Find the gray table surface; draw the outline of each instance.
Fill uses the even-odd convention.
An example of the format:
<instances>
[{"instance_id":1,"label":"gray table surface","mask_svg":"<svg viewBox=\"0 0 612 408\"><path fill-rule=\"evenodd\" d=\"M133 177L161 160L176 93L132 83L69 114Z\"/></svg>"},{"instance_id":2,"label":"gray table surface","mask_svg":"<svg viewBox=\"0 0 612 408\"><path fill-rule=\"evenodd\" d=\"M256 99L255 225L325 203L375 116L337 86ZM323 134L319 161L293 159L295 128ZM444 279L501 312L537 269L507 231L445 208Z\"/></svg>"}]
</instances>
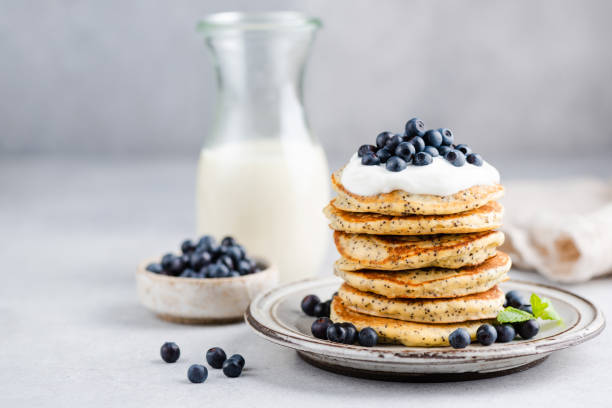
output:
<instances>
[{"instance_id":1,"label":"gray table surface","mask_svg":"<svg viewBox=\"0 0 612 408\"><path fill-rule=\"evenodd\" d=\"M554 354L541 365L524 372L505 377L469 382L429 384L389 383L340 376L314 368L300 360L296 353L258 338L245 324L210 327L179 325L160 321L140 306L135 295L134 267L141 258L174 248L181 239L194 233L193 205L195 164L191 159L137 160L0 158L0 252L2 279L0 290L0 406L224 406L274 406L289 402L293 407L410 405L417 406L534 406L610 406L612 361L612 334L609 329L592 341ZM214 369L204 385L192 385L185 380L188 365L202 361L205 350L214 345L245 355L248 368L240 378L230 380ZM596 302L608 316L612 316L611 278L566 287ZM545 177L579 173L611 176L606 157L594 162L564 162L554 169L547 165ZM165 341L175 341L181 346L181 359L175 364L164 364L159 357L159 346ZM508 164L507 173L514 177L542 174L541 163ZM547 282L535 273L512 271L513 277ZM330 274L328 267L321 274Z\"/></svg>"}]
</instances>

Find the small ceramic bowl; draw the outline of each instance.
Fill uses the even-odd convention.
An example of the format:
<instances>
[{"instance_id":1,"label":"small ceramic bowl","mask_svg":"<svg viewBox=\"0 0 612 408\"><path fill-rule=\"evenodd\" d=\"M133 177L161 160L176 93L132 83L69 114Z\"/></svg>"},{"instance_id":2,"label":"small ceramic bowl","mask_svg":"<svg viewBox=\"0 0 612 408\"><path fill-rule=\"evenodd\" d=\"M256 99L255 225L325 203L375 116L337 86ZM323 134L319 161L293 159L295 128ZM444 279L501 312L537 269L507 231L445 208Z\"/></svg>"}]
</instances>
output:
<instances>
[{"instance_id":1,"label":"small ceramic bowl","mask_svg":"<svg viewBox=\"0 0 612 408\"><path fill-rule=\"evenodd\" d=\"M275 267L261 258L254 258L261 270L256 273L237 277L221 278L182 278L153 273L145 269L148 264L157 260L153 259L142 262L138 267L136 278L138 295L142 304L162 319L174 322L192 324L228 323L242 320L244 313L252 299L258 294L271 288L278 283L278 273Z\"/></svg>"}]
</instances>

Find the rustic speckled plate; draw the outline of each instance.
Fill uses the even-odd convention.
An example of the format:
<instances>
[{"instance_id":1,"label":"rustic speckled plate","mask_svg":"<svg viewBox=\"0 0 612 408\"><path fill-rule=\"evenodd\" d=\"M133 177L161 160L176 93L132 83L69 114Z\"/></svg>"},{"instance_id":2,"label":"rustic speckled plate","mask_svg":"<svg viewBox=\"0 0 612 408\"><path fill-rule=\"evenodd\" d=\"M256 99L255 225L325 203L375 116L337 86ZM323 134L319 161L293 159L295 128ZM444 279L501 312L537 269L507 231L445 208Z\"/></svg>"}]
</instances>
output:
<instances>
[{"instance_id":1,"label":"rustic speckled plate","mask_svg":"<svg viewBox=\"0 0 612 408\"><path fill-rule=\"evenodd\" d=\"M597 336L604 328L605 322L602 312L591 302L570 292L549 286L521 281L508 281L501 286L504 291L515 289L527 296L532 292L551 300L564 321L563 326L552 322L544 322L538 335L531 340L519 340L504 344L498 343L485 347L475 343L464 349L453 349L449 347L426 348L384 345L371 348L333 343L315 338L309 333L313 318L305 315L300 308L300 301L305 295L313 293L324 299L330 298L341 282L337 277L331 277L326 279L306 280L281 286L261 294L254 299L245 313L245 320L258 334L275 343L295 349L304 360L320 368L343 374L374 379L409 381L453 381L492 377L525 370L540 363L554 351L576 345Z\"/></svg>"}]
</instances>

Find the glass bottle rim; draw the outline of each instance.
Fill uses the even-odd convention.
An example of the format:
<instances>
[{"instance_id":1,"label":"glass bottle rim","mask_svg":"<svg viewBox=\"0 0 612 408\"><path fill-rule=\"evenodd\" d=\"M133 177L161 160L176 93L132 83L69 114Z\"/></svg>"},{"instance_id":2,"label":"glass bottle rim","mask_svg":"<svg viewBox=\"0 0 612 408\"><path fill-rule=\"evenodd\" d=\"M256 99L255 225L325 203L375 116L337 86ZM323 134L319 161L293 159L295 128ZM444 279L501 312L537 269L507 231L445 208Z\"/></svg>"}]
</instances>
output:
<instances>
[{"instance_id":1,"label":"glass bottle rim","mask_svg":"<svg viewBox=\"0 0 612 408\"><path fill-rule=\"evenodd\" d=\"M302 29L307 28L316 29L321 27L322 23L319 18L313 17L300 12L290 11L276 11L274 12L225 12L209 14L200 19L197 24L196 29L206 35L221 31L266 31L287 30Z\"/></svg>"}]
</instances>

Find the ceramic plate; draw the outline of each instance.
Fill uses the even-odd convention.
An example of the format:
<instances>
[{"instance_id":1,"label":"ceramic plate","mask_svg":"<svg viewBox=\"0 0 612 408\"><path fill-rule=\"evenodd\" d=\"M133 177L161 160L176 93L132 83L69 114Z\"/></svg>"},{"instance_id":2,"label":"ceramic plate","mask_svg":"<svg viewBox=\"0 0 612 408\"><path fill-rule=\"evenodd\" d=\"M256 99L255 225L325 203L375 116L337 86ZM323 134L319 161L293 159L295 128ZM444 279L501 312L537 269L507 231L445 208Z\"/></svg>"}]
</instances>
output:
<instances>
[{"instance_id":1,"label":"ceramic plate","mask_svg":"<svg viewBox=\"0 0 612 408\"><path fill-rule=\"evenodd\" d=\"M501 285L504 291L515 289L527 297L532 293L548 298L565 322L561 325L548 321L542 323L540 331L536 337L529 340L518 340L508 343L496 343L487 347L475 343L464 349L453 349L449 347L437 347L429 348L383 345L371 348L334 343L315 338L309 330L314 318L305 315L300 308L301 299L308 294L316 294L322 299L329 299L338 288L341 282L337 277L330 277L325 279L307 280L281 286L261 294L254 299L245 313L246 322L260 335L272 342L295 349L304 360L320 368L343 374L374 379L416 381L452 381L491 377L522 371L540 363L553 352L581 343L598 335L605 327L605 320L600 310L589 301L568 291L540 284L511 280Z\"/></svg>"}]
</instances>

